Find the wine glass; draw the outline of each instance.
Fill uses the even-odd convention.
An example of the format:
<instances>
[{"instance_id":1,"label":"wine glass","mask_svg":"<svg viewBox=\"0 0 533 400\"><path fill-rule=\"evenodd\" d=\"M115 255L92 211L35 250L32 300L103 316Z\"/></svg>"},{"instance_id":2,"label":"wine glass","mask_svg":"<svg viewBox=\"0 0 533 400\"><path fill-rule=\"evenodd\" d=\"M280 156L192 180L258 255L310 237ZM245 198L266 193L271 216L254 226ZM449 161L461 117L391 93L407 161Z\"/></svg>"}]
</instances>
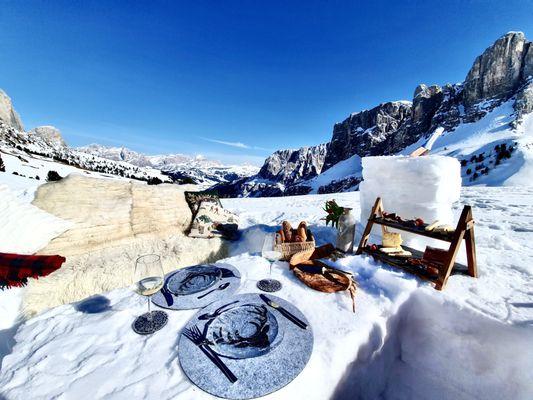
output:
<instances>
[{"instance_id":1,"label":"wine glass","mask_svg":"<svg viewBox=\"0 0 533 400\"><path fill-rule=\"evenodd\" d=\"M164 286L164 274L160 256L155 254L147 254L137 258L134 271L134 275L135 283L133 289L138 294L147 298L148 308L148 312L136 318L132 326L135 332L142 335L152 334L165 326L168 320L168 315L162 310L151 311L151 296L159 291Z\"/></svg>"},{"instance_id":2,"label":"wine glass","mask_svg":"<svg viewBox=\"0 0 533 400\"><path fill-rule=\"evenodd\" d=\"M270 265L269 279L262 279L257 283L257 287L261 290L269 292L273 292L281 290L282 285L280 281L271 278L272 274L272 266L274 263L282 258L282 253L275 248L279 234L267 234L264 240L262 250L260 255L268 261Z\"/></svg>"}]
</instances>

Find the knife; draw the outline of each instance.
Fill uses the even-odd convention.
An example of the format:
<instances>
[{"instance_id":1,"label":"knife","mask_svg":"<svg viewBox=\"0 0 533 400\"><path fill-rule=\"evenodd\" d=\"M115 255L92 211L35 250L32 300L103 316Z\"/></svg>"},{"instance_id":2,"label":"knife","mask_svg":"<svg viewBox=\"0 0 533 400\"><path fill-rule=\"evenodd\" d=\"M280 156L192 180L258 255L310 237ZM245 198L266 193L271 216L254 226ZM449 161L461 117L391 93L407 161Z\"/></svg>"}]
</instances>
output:
<instances>
[{"instance_id":1,"label":"knife","mask_svg":"<svg viewBox=\"0 0 533 400\"><path fill-rule=\"evenodd\" d=\"M260 298L268 305L278 311L289 320L299 327L303 329L307 329L308 325L304 322L295 316L290 312L278 304L271 300L266 296L263 294L259 294Z\"/></svg>"},{"instance_id":2,"label":"knife","mask_svg":"<svg viewBox=\"0 0 533 400\"><path fill-rule=\"evenodd\" d=\"M309 273L318 274L322 274L324 271L324 267L315 265L298 265L297 268L304 272Z\"/></svg>"},{"instance_id":3,"label":"knife","mask_svg":"<svg viewBox=\"0 0 533 400\"><path fill-rule=\"evenodd\" d=\"M329 271L332 271L340 273L351 276L353 276L353 272L346 271L324 264L323 266L315 265L309 265L301 264L303 265L298 265L297 267L304 272L311 273L323 274Z\"/></svg>"},{"instance_id":4,"label":"knife","mask_svg":"<svg viewBox=\"0 0 533 400\"><path fill-rule=\"evenodd\" d=\"M226 268L221 268L219 269L223 272L222 273L221 277L224 278L236 277L236 276L233 271L230 270Z\"/></svg>"}]
</instances>

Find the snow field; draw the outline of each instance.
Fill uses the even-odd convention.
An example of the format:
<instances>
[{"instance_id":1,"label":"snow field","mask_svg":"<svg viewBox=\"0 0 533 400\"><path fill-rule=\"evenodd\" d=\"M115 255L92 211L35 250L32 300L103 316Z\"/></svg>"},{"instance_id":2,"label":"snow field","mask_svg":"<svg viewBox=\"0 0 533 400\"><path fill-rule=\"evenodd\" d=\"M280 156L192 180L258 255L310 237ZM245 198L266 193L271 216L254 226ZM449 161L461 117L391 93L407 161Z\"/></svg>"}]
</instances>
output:
<instances>
[{"instance_id":1,"label":"snow field","mask_svg":"<svg viewBox=\"0 0 533 400\"><path fill-rule=\"evenodd\" d=\"M359 286L356 296L356 314L351 314L349 297L345 294L328 295L312 291L298 282L282 262L274 266L273 274L283 282L285 289L279 295L296 304L310 320L315 333L315 348L309 364L291 384L265 399L303 398L410 399L533 399L533 314L531 284L533 280L533 244L531 240L533 221L533 188L514 187L500 188L473 187L462 189L460 202L453 204L453 216L456 221L464 203L472 205L474 213L480 278L452 276L445 291L439 292L413 277L364 257L349 256L339 261L337 266L354 271ZM153 337L139 338L130 329L131 320L145 310L145 302L127 289L120 289L73 304L61 306L43 313L18 327L1 365L0 376L0 395L8 399L28 398L45 399L61 396L68 398L152 398L207 399L211 397L194 386L183 376L176 355L177 335L194 311L171 312L168 326ZM225 207L240 214L243 237L226 261L236 265L243 274L243 284L238 293L255 292L255 282L269 272L267 262L253 254L260 250L264 233L275 231L285 218L294 224L307 219L319 244L335 241L335 230L324 226L322 208L325 201L334 198L342 205L353 207L356 216L359 212L359 193L252 199L222 199Z\"/></svg>"}]
</instances>

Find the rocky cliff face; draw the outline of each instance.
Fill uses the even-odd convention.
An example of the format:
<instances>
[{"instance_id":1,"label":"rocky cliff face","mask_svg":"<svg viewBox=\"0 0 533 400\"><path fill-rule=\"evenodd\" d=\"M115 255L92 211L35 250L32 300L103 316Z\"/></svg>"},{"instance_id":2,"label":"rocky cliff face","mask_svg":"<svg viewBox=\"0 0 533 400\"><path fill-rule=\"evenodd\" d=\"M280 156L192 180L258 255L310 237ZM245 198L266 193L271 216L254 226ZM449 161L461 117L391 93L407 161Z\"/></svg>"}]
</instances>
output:
<instances>
[{"instance_id":1,"label":"rocky cliff face","mask_svg":"<svg viewBox=\"0 0 533 400\"><path fill-rule=\"evenodd\" d=\"M355 154L368 154L378 151L377 148L383 145L390 133L399 129L411 115L412 105L410 102L388 102L380 105L370 110L366 110L352 114L345 120L334 125L333 134L325 162L324 171L339 162L350 157Z\"/></svg>"},{"instance_id":2,"label":"rocky cliff face","mask_svg":"<svg viewBox=\"0 0 533 400\"><path fill-rule=\"evenodd\" d=\"M263 166L258 173L258 177L283 183L287 182L291 183L301 179L309 179L321 173L323 167L329 144L319 144L321 145L310 147L305 147L295 150L283 150L277 151L268 158Z\"/></svg>"},{"instance_id":3,"label":"rocky cliff face","mask_svg":"<svg viewBox=\"0 0 533 400\"><path fill-rule=\"evenodd\" d=\"M400 101L383 103L371 109L353 113L344 121L334 124L331 142L315 147L307 147L297 150L280 150L268 158L257 176L239 181L221 188L227 196L248 196L302 194L312 190L306 181L316 175L326 171L338 163L353 156L388 155L398 153L410 145L432 134L439 127L445 132L452 132L459 124L477 122L489 112L510 99L514 99L515 114L511 126L516 127L527 113L533 112L533 46L521 32L509 32L484 51L474 62L463 83L429 86L422 84L415 89L412 101ZM320 188L318 192L355 189L359 178L351 176Z\"/></svg>"},{"instance_id":4,"label":"rocky cliff face","mask_svg":"<svg viewBox=\"0 0 533 400\"><path fill-rule=\"evenodd\" d=\"M533 65L526 65L530 60L531 57L527 54L531 43L526 42L523 32L510 32L499 39L491 46L484 51L483 54L477 57L465 80L463 96L465 106L470 107L480 101L496 97L501 98L509 97L514 94L520 83L523 78L523 72L528 73Z\"/></svg>"},{"instance_id":5,"label":"rocky cliff face","mask_svg":"<svg viewBox=\"0 0 533 400\"><path fill-rule=\"evenodd\" d=\"M0 89L0 120L4 122L5 124L14 128L18 130L24 130L23 125L21 120L19 116L16 112L13 107L12 102L5 92Z\"/></svg>"}]
</instances>

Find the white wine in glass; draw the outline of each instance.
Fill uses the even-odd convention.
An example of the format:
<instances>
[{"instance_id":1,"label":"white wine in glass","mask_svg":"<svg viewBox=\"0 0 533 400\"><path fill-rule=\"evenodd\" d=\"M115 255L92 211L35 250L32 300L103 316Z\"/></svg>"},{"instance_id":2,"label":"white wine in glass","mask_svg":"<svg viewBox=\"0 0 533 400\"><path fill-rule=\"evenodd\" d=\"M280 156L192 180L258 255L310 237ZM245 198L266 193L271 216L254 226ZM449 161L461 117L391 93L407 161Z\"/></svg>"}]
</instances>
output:
<instances>
[{"instance_id":1,"label":"white wine in glass","mask_svg":"<svg viewBox=\"0 0 533 400\"><path fill-rule=\"evenodd\" d=\"M276 236L279 234L267 234L264 240L262 249L261 254L262 257L269 261L270 266L269 279L262 279L257 283L257 287L261 290L269 292L273 292L281 290L282 285L280 281L271 278L272 274L272 267L274 263L282 258L282 253L275 248L276 242Z\"/></svg>"},{"instance_id":2,"label":"white wine in glass","mask_svg":"<svg viewBox=\"0 0 533 400\"><path fill-rule=\"evenodd\" d=\"M150 296L156 293L163 287L164 279L157 277L150 277L139 280L136 284L135 290L139 295L146 296Z\"/></svg>"},{"instance_id":3,"label":"white wine in glass","mask_svg":"<svg viewBox=\"0 0 533 400\"><path fill-rule=\"evenodd\" d=\"M155 254L148 254L139 257L136 262L134 271L135 283L133 289L138 294L146 297L148 305L148 312L136 318L133 324L133 329L136 333L144 335L151 334L165 326L168 320L168 315L162 310L151 311L151 296L159 291L164 286L164 273L161 261L160 256Z\"/></svg>"}]
</instances>

